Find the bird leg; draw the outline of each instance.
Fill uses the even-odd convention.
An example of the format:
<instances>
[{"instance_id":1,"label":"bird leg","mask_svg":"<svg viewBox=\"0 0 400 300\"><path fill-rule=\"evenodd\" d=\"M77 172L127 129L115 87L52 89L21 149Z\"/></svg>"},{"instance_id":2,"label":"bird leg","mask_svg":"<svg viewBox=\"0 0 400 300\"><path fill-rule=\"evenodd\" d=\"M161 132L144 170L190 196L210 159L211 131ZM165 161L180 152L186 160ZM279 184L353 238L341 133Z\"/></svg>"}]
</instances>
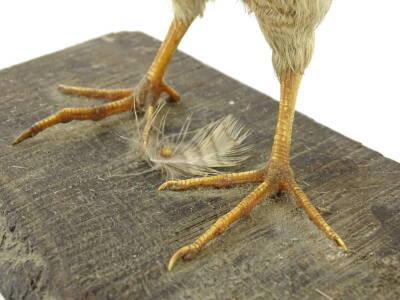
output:
<instances>
[{"instance_id":1,"label":"bird leg","mask_svg":"<svg viewBox=\"0 0 400 300\"><path fill-rule=\"evenodd\" d=\"M168 270L171 270L175 263L180 258L189 258L196 253L210 241L215 237L225 231L229 225L236 221L243 216L249 214L252 209L266 196L279 191L287 191L293 196L297 204L303 209L318 228L345 250L347 250L347 246L339 236L326 222L316 209L311 203L306 195L295 181L293 172L290 166L289 161L292 127L295 109L295 103L302 75L287 71L280 77L281 85L281 94L277 124L270 158L265 167L260 170L237 173L216 175L216 176L196 178L184 180L168 181L161 185L159 189L166 189L179 190L193 188L201 186L217 186L215 187L227 186L235 183L252 182L262 182L255 190L242 200L239 204L226 214L221 217L204 233L194 242L181 248L173 254L168 264Z\"/></svg>"},{"instance_id":2,"label":"bird leg","mask_svg":"<svg viewBox=\"0 0 400 300\"><path fill-rule=\"evenodd\" d=\"M121 112L133 110L145 110L145 119L146 123L142 135L142 151L147 145L152 126L151 123L157 103L162 93L167 93L173 101L180 101L180 95L164 81L163 77L167 66L179 43L193 20L183 20L175 18L172 23L165 39L158 51L154 60L146 74L134 89L100 89L61 85L58 87L63 93L98 99L105 99L112 102L100 106L80 108L65 108L50 116L37 122L18 136L13 143L14 145L36 135L43 130L59 123L65 123L75 120L91 120L96 121Z\"/></svg>"}]
</instances>

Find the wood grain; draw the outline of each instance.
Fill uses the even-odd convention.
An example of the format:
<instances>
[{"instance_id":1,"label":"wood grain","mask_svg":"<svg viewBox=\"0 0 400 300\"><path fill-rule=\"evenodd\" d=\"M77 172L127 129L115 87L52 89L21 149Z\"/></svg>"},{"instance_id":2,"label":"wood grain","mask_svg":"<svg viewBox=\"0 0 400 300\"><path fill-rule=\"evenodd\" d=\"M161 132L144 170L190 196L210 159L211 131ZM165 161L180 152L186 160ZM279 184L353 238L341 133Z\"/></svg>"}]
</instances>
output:
<instances>
[{"instance_id":1,"label":"wood grain","mask_svg":"<svg viewBox=\"0 0 400 300\"><path fill-rule=\"evenodd\" d=\"M149 168L139 158L134 146L137 139L134 118L129 112L97 122L85 121L58 125L15 147L10 145L17 134L38 120L64 107L96 105L99 101L64 95L55 90L58 84L121 88L131 88L144 74L160 43L144 34L123 32L109 35L0 71L0 291L8 299L328 299L400 299L400 165L300 114L296 114L293 139L292 164L299 182L330 224L344 239L352 252L345 254L322 234L285 195L264 200L248 218L241 220L202 251L193 261L178 263L172 272L167 272L165 266L171 254L179 247L192 241L218 217L229 210L255 186L239 186L229 189L204 189L184 192L156 191L163 181L159 172L150 172L143 175L131 175ZM269 154L277 112L277 102L208 67L184 54L178 53L173 59L166 80L182 94L182 102L172 108L167 131L176 132L189 112L193 111L193 127L198 128L230 112L254 132L249 141L256 145L253 157L244 167L235 169L243 171L262 166Z\"/></svg>"}]
</instances>

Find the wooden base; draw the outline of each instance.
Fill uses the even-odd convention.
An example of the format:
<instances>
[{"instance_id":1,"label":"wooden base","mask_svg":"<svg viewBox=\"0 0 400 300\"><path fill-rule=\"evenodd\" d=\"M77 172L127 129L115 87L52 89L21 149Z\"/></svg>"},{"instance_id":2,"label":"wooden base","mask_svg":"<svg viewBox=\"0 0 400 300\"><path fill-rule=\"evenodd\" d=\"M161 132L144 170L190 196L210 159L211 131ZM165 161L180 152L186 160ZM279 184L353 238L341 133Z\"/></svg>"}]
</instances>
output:
<instances>
[{"instance_id":1,"label":"wooden base","mask_svg":"<svg viewBox=\"0 0 400 300\"><path fill-rule=\"evenodd\" d=\"M166 271L166 264L171 254L180 246L191 242L220 216L232 208L256 186L252 184L225 189L204 188L188 192L156 191L164 180L157 171L138 176L114 176L141 172L148 169L135 152L136 134L134 116L128 112L96 122L82 121L58 125L16 146L10 145L17 134L36 121L64 107L99 105L98 101L63 94L56 90L59 84L112 88L133 87L147 70L160 44L155 40L140 33L119 33L105 36L23 64L0 71L0 289L5 298L50 299L220 299L325 299L321 292L334 299L396 299L400 294L400 165L321 125L300 114L296 114L294 127L291 165L301 186L329 223L345 239L350 252L345 254L306 218L294 202L283 194L265 200L254 209L249 218L242 219L201 252L194 260L178 264L171 273ZM177 132L187 113L194 110L193 127L198 128L231 112L254 133L248 141L256 145L254 156L246 165L246 169L261 169L270 153L264 152L272 147L278 103L181 53L176 53L167 72L166 80L181 93L182 101L178 104L171 104L171 115L167 121L167 131ZM243 171L242 166L228 171Z\"/></svg>"}]
</instances>

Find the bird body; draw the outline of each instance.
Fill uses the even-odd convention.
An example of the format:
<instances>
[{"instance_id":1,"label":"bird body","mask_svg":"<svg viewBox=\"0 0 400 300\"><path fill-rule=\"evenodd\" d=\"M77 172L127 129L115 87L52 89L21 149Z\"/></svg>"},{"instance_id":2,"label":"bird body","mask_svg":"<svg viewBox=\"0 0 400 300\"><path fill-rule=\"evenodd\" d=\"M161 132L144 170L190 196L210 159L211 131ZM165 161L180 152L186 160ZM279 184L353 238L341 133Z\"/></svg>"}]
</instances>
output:
<instances>
[{"instance_id":1,"label":"bird body","mask_svg":"<svg viewBox=\"0 0 400 300\"><path fill-rule=\"evenodd\" d=\"M311 60L314 44L314 31L329 9L332 0L242 0L250 12L254 13L265 38L273 50L272 56L273 66L279 78L285 70L289 69L297 73L302 74ZM203 15L206 3L211 0L172 0L175 17L191 22L195 17Z\"/></svg>"},{"instance_id":2,"label":"bird body","mask_svg":"<svg viewBox=\"0 0 400 300\"><path fill-rule=\"evenodd\" d=\"M294 73L303 74L311 59L314 46L314 34L315 30L329 9L332 0L244 0L249 9L254 12L263 33L272 50L272 63L279 78L285 70L292 70Z\"/></svg>"},{"instance_id":3,"label":"bird body","mask_svg":"<svg viewBox=\"0 0 400 300\"><path fill-rule=\"evenodd\" d=\"M198 16L202 16L207 2L212 1L210 0L172 0L174 15L174 17L178 19L183 20L190 22Z\"/></svg>"}]
</instances>

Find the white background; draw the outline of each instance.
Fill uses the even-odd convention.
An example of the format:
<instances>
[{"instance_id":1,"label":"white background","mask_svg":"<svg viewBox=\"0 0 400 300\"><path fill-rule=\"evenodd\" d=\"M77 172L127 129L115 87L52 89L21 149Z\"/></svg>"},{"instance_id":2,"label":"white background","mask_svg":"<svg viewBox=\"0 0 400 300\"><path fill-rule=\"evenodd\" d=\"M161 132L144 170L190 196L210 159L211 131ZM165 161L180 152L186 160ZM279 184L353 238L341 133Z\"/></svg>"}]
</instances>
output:
<instances>
[{"instance_id":1,"label":"white background","mask_svg":"<svg viewBox=\"0 0 400 300\"><path fill-rule=\"evenodd\" d=\"M314 56L304 78L297 104L297 110L349 137L354 139L396 161L400 161L399 122L400 102L399 90L400 58L400 19L398 15L400 8L398 1L355 0L335 0L327 16L317 32ZM0 8L1 45L0 50L0 69L112 32L125 31L141 31L162 40L172 17L169 0L88 0L84 1L24 0L20 1L1 1ZM181 44L180 49L211 66L275 98L279 98L279 85L274 75L270 60L271 52L263 37L253 16L246 14L239 0L219 0L209 4L204 17L193 24Z\"/></svg>"},{"instance_id":2,"label":"white background","mask_svg":"<svg viewBox=\"0 0 400 300\"><path fill-rule=\"evenodd\" d=\"M400 59L400 19L398 15L400 8L398 1L354 0L335 0L327 16L317 32L314 56L304 78L296 108L317 121L393 159L400 161L400 144L398 140L400 101L399 91ZM169 0L95 0L26 1L4 1L0 6L0 24L2 39L0 51L0 69L112 32L125 31L142 31L162 40L172 17L172 13ZM245 13L239 0L218 0L209 4L204 17L194 23L180 45L180 49L211 66L275 98L279 98L279 85L274 75L270 59L271 52L260 31L254 17Z\"/></svg>"}]
</instances>

